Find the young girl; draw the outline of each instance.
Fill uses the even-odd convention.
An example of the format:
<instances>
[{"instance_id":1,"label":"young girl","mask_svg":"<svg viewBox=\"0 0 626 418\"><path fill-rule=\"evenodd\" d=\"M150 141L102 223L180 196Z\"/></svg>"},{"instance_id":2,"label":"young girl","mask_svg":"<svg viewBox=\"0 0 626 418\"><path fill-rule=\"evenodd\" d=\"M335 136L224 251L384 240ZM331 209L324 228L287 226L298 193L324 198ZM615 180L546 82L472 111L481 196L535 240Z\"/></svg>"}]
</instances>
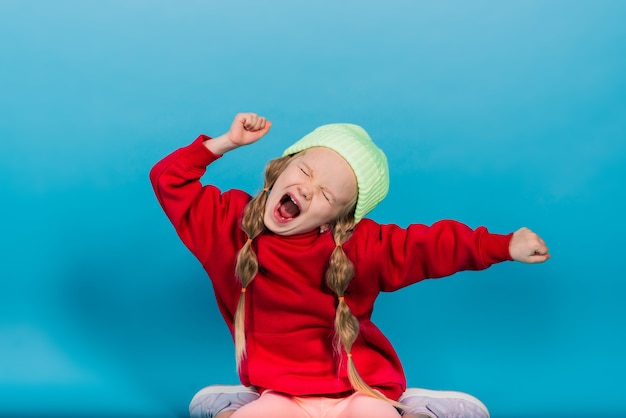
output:
<instances>
[{"instance_id":1,"label":"young girl","mask_svg":"<svg viewBox=\"0 0 626 418\"><path fill-rule=\"evenodd\" d=\"M489 417L485 407L473 397L454 399L452 407L449 398L428 392L407 392L403 369L391 344L371 321L374 302L380 291L394 291L427 278L444 277L463 270L479 270L509 259L535 264L549 259L547 247L539 237L525 227L509 235L490 234L483 226L474 230L456 221L442 221L430 226L415 224L403 229L395 225L381 225L363 217L387 195L389 179L386 158L362 128L348 124L325 125L304 136L266 167L264 188L255 198L239 190L221 191L210 185L200 185L207 166L229 151L259 141L269 130L272 123L253 113L238 114L227 133L212 139L201 134L193 143L170 154L154 166L150 174L156 196L183 242L202 264L211 279L218 306L235 341L236 363L242 385L255 388L250 403L206 412L206 416L241 418L347 417L376 418L465 416Z\"/></svg>"}]
</instances>

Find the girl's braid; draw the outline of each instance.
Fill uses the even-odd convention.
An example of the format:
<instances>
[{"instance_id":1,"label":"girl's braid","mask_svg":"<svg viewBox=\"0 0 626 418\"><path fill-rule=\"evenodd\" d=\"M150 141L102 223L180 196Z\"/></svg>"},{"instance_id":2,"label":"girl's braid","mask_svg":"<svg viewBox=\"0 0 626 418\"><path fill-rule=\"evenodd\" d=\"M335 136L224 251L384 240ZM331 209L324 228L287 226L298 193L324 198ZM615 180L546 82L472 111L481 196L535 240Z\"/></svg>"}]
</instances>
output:
<instances>
[{"instance_id":1,"label":"girl's braid","mask_svg":"<svg viewBox=\"0 0 626 418\"><path fill-rule=\"evenodd\" d=\"M267 165L265 171L265 178L263 191L253 198L245 207L241 227L249 238L237 254L236 267L236 274L241 282L242 290L234 318L236 364L238 371L246 354L245 327L245 297L246 289L258 272L258 260L251 243L265 228L263 220L266 201L268 193L279 176L289 163L291 156L287 156L271 160Z\"/></svg>"},{"instance_id":2,"label":"girl's braid","mask_svg":"<svg viewBox=\"0 0 626 418\"><path fill-rule=\"evenodd\" d=\"M379 399L387 401L397 408L403 408L403 405L388 398L368 385L362 378L357 370L351 353L352 347L357 338L359 331L359 322L350 309L345 300L345 290L354 276L354 265L348 258L343 249L343 245L351 236L355 225L353 216L342 214L333 226L333 236L336 246L331 255L329 265L326 274L326 282L330 289L337 295L338 299L335 320L335 349L340 359L344 349L347 354L347 367L349 380L354 390ZM354 206L352 210L346 213L353 213Z\"/></svg>"}]
</instances>

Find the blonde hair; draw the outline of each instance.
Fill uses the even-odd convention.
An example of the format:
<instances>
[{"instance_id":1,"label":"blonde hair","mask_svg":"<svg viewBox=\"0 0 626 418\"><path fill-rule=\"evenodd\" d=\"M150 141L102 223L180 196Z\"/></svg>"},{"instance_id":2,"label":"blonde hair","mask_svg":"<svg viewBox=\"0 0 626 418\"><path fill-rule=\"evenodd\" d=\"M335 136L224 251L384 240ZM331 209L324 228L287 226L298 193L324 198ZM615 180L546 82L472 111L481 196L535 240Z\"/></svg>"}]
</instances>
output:
<instances>
[{"instance_id":1,"label":"blonde hair","mask_svg":"<svg viewBox=\"0 0 626 418\"><path fill-rule=\"evenodd\" d=\"M237 370L240 370L241 362L246 354L245 327L245 295L247 286L251 283L258 271L258 259L252 247L252 242L265 228L263 220L267 195L278 177L288 165L292 157L288 156L271 160L267 165L265 171L264 189L248 203L244 210L241 227L248 237L247 241L237 254L235 273L241 282L242 290L234 318L236 362Z\"/></svg>"},{"instance_id":2,"label":"blonde hair","mask_svg":"<svg viewBox=\"0 0 626 418\"><path fill-rule=\"evenodd\" d=\"M331 254L326 274L326 282L328 286L336 295L338 299L334 323L334 347L338 357L342 359L342 351L347 352L347 366L348 378L354 390L388 402L398 408L403 408L403 405L390 399L367 385L358 372L352 357L351 349L359 334L359 322L350 309L344 298L345 290L354 276L354 266L345 253L342 246L352 235L355 225L354 215L356 204L356 198L352 203L347 205L330 227L336 244L335 248ZM236 274L241 281L242 289L234 319L236 363L238 371L246 354L245 327L245 299L246 289L258 272L258 260L252 248L252 242L265 228L263 221L265 204L267 200L267 191L271 188L278 177L287 166L293 155L271 160L266 167L265 176L264 190L251 200L245 208L242 223L242 228L249 238L237 255Z\"/></svg>"}]
</instances>

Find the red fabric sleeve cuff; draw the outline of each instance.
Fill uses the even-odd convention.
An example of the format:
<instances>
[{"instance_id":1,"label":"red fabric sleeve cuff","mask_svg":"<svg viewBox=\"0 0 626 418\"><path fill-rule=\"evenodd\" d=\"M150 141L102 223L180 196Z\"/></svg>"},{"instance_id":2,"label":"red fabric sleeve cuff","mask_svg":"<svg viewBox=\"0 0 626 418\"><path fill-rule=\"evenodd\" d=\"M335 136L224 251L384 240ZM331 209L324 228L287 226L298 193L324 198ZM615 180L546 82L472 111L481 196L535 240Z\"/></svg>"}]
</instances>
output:
<instances>
[{"instance_id":1,"label":"red fabric sleeve cuff","mask_svg":"<svg viewBox=\"0 0 626 418\"><path fill-rule=\"evenodd\" d=\"M192 168L204 171L209 164L222 157L221 155L217 155L210 151L203 143L204 141L212 139L211 137L204 135L200 135L189 145L185 149L186 151L183 157L185 162L185 165Z\"/></svg>"},{"instance_id":2,"label":"red fabric sleeve cuff","mask_svg":"<svg viewBox=\"0 0 626 418\"><path fill-rule=\"evenodd\" d=\"M488 233L483 236L481 244L484 261L486 266L505 261L511 261L513 260L510 254L509 248L509 244L513 234L512 232L506 235Z\"/></svg>"}]
</instances>

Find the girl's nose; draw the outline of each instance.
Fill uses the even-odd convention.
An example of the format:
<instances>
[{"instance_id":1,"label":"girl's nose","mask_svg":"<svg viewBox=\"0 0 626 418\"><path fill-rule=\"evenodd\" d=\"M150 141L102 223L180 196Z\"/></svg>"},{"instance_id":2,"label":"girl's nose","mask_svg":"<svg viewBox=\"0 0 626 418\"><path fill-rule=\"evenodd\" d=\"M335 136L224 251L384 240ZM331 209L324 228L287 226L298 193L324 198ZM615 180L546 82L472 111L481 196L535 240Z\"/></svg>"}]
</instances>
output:
<instances>
[{"instance_id":1,"label":"girl's nose","mask_svg":"<svg viewBox=\"0 0 626 418\"><path fill-rule=\"evenodd\" d=\"M312 197L312 190L313 190L311 186L305 183L301 185L300 184L299 191L300 193L305 200L310 200Z\"/></svg>"}]
</instances>

